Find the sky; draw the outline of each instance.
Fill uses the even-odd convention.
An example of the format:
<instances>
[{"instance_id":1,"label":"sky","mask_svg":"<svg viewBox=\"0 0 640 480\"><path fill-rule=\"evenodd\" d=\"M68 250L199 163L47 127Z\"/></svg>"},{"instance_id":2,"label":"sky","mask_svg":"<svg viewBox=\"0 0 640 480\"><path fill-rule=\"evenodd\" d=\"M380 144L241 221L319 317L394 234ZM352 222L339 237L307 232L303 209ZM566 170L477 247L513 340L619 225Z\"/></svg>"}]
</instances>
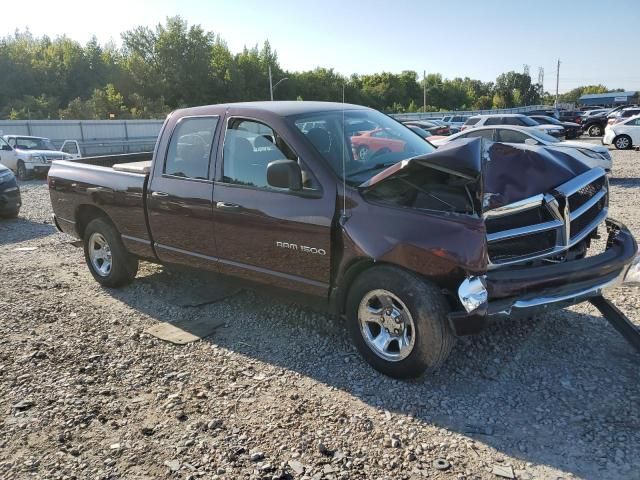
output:
<instances>
[{"instance_id":1,"label":"sky","mask_svg":"<svg viewBox=\"0 0 640 480\"><path fill-rule=\"evenodd\" d=\"M617 0L612 4L599 0L452 0L423 1L413 0L299 0L102 0L25 0L20 4L28 8L29 14L3 14L0 23L0 36L28 28L33 34L53 37L64 35L84 43L95 35L102 44L111 41L120 44L120 33L140 25L155 26L169 16L180 15L191 24L199 24L206 30L220 35L234 52L269 40L278 55L281 68L288 70L307 70L320 66L334 69L343 74L412 70L419 72L440 73L449 79L457 76L492 81L501 73L513 70L521 72L528 64L532 78L537 81L539 67L544 68L544 90L555 91L557 59L561 60L559 88L561 93L585 84L603 84L610 88L640 90L640 0Z\"/></svg>"}]
</instances>

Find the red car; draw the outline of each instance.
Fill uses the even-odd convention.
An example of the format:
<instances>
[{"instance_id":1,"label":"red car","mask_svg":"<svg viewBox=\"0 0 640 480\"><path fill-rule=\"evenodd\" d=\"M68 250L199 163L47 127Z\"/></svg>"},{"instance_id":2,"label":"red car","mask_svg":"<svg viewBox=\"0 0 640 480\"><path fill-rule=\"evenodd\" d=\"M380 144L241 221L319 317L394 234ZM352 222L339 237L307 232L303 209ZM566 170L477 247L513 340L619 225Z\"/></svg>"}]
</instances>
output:
<instances>
[{"instance_id":1,"label":"red car","mask_svg":"<svg viewBox=\"0 0 640 480\"><path fill-rule=\"evenodd\" d=\"M355 157L364 161L371 155L380 151L401 152L405 150L405 141L398 139L389 129L375 129L370 131L360 132L350 138Z\"/></svg>"}]
</instances>

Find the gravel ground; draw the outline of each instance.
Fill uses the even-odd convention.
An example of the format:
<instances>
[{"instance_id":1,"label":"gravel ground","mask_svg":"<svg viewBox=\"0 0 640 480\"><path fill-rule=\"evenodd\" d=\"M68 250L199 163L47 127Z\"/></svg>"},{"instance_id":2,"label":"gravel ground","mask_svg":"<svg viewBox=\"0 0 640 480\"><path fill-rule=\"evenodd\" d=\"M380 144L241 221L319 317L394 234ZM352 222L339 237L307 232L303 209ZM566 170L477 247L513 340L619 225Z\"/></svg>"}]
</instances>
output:
<instances>
[{"instance_id":1,"label":"gravel ground","mask_svg":"<svg viewBox=\"0 0 640 480\"><path fill-rule=\"evenodd\" d=\"M496 324L478 336L460 339L446 365L433 375L407 383L386 378L367 366L350 345L341 321L308 306L300 306L261 290L216 288L233 295L215 303L200 306L178 305L211 278L143 263L134 284L118 291L100 288L86 268L81 250L71 245L72 239L56 232L49 220L50 205L44 181L21 182L24 205L18 220L0 221L0 478L207 478L417 479L428 478L640 479L640 377L637 366L640 357L592 307L586 304L534 319ZM610 212L640 236L640 153L615 151ZM203 316L224 324L207 340L183 346L169 344L142 333L153 324ZM623 287L607 295L640 325L638 289Z\"/></svg>"}]
</instances>

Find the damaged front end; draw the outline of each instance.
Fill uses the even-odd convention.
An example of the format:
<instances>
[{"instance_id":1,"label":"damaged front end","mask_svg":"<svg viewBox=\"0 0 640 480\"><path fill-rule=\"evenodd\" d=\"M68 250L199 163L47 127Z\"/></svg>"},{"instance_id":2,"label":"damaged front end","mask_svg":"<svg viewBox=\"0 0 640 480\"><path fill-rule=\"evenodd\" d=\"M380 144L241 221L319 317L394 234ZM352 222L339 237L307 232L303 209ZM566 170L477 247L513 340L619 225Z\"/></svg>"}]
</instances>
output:
<instances>
[{"instance_id":1,"label":"damaged front end","mask_svg":"<svg viewBox=\"0 0 640 480\"><path fill-rule=\"evenodd\" d=\"M568 155L535 146L512 146L489 142L477 138L452 143L431 154L405 161L382 172L360 187L367 200L420 210L445 212L451 217L479 219L483 228L483 259L465 271L465 278L459 280L454 295L459 307L450 314L451 325L458 336L481 331L489 319L510 316L529 316L599 297L604 289L623 282L638 281L638 247L629 230L621 223L608 219L608 180L605 171L599 168L591 169ZM607 240L601 252L595 252L591 244L599 239L598 228L606 230Z\"/></svg>"}]
</instances>

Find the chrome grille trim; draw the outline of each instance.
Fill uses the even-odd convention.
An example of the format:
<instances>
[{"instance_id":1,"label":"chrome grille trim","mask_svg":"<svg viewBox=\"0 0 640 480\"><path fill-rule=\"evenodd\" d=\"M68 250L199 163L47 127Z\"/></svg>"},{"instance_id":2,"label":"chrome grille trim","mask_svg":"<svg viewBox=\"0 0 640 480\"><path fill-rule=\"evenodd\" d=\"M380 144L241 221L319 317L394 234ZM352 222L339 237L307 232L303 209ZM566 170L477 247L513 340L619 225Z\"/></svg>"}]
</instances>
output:
<instances>
[{"instance_id":1,"label":"chrome grille trim","mask_svg":"<svg viewBox=\"0 0 640 480\"><path fill-rule=\"evenodd\" d=\"M558 228L563 226L563 222L559 220L555 220L551 221L529 226L507 230L487 235L487 240L490 242L509 239L530 234L537 233Z\"/></svg>"},{"instance_id":2,"label":"chrome grille trim","mask_svg":"<svg viewBox=\"0 0 640 480\"><path fill-rule=\"evenodd\" d=\"M574 211L570 213L570 220L572 221L578 218L591 208L603 198L607 193L606 186L587 201L587 202Z\"/></svg>"},{"instance_id":3,"label":"chrome grille trim","mask_svg":"<svg viewBox=\"0 0 640 480\"><path fill-rule=\"evenodd\" d=\"M598 167L588 171L555 188L553 193L541 194L485 212L483 216L485 219L515 214L533 208L546 208L555 220L518 228L511 229L487 234L487 241L490 247L492 242L503 241L554 229L557 230L556 246L540 251L535 251L536 246L532 245L532 254L493 263L489 257L489 269L494 269L502 266L516 264L560 254L580 242L594 230L601 223L606 219L608 212L608 181L604 169ZM572 212L570 209L571 197L587 186L603 178L605 179L599 191ZM605 198L604 206L590 222L576 234L571 237L571 222L579 218L600 203Z\"/></svg>"}]
</instances>

